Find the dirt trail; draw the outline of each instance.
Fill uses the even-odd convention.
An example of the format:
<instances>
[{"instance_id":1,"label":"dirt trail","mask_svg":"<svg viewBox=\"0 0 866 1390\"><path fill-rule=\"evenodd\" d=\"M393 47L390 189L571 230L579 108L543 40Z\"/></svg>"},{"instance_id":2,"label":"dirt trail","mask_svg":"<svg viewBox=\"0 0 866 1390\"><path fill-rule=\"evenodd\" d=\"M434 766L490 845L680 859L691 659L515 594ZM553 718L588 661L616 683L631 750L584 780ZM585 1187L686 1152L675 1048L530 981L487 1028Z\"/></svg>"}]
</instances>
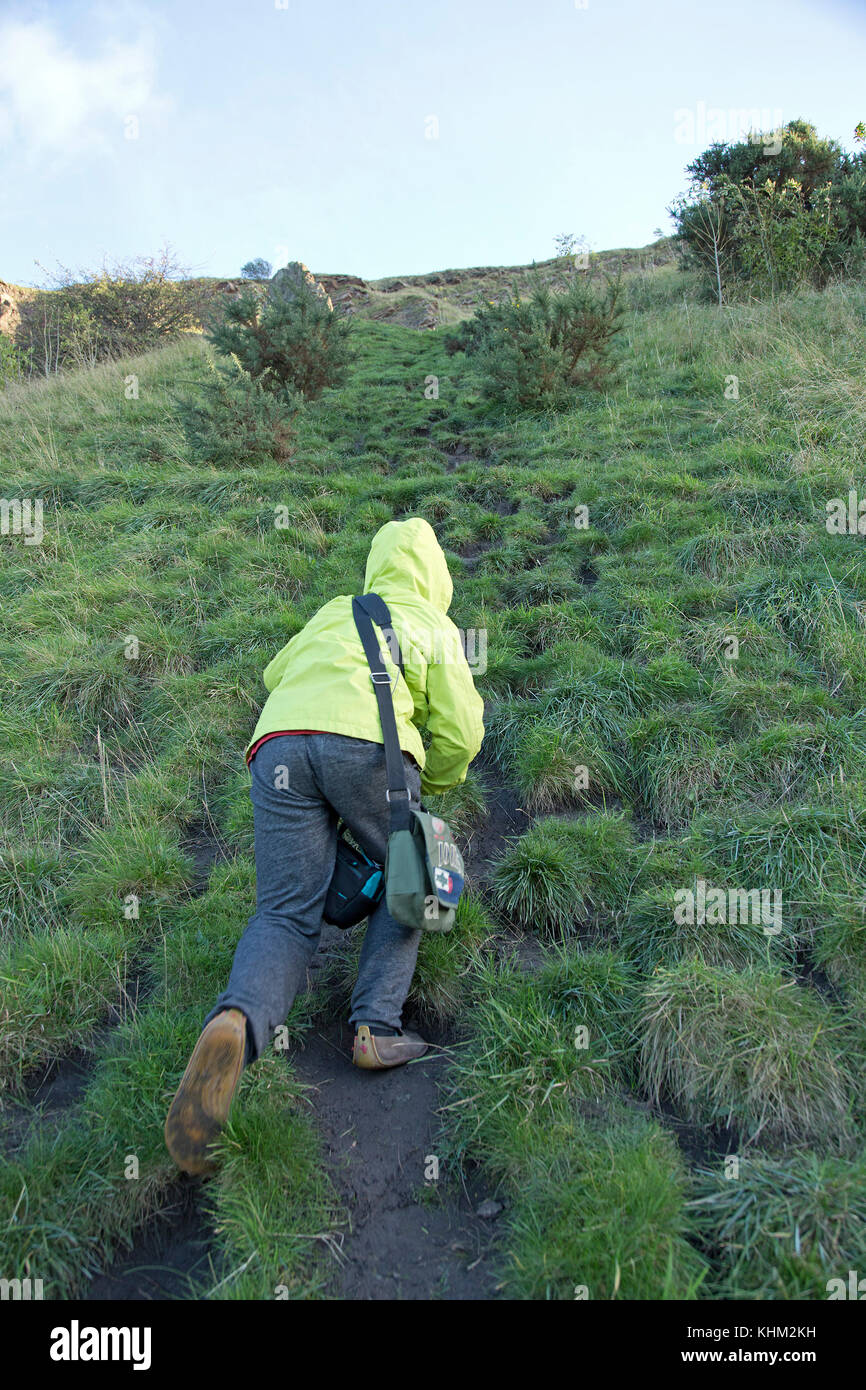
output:
<instances>
[{"instance_id":1,"label":"dirt trail","mask_svg":"<svg viewBox=\"0 0 866 1390\"><path fill-rule=\"evenodd\" d=\"M202 1183L180 1176L175 1186L174 1200L141 1227L130 1250L117 1256L105 1271L93 1279L81 1296L83 1300L149 1301L194 1298L196 1285L206 1281L212 1260L212 1224L202 1211L205 1195Z\"/></svg>"},{"instance_id":2,"label":"dirt trail","mask_svg":"<svg viewBox=\"0 0 866 1390\"><path fill-rule=\"evenodd\" d=\"M343 1238L342 1261L335 1267L332 1293L341 1299L396 1300L488 1300L496 1297L496 1217L478 1216L477 1209L490 1195L481 1188L456 1192L440 1166L440 1180L425 1185L425 1166L437 1150L439 1083L448 1065L448 1037L428 1028L424 1035L434 1044L425 1058L388 1072L367 1074L351 1066L352 1029L337 1022L312 1031L292 1059L295 1074L310 1090L315 1120L323 1139L329 1172L351 1222Z\"/></svg>"}]
</instances>

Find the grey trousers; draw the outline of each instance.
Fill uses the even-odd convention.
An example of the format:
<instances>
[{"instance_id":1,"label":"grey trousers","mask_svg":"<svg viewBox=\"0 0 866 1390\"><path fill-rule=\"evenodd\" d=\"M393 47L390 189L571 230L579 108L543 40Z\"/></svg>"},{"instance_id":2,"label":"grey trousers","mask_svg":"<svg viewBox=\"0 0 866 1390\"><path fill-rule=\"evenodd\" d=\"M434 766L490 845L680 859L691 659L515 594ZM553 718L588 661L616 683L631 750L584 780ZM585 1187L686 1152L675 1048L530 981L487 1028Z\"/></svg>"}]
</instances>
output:
<instances>
[{"instance_id":1,"label":"grey trousers","mask_svg":"<svg viewBox=\"0 0 866 1390\"><path fill-rule=\"evenodd\" d=\"M260 1056L306 982L306 969L320 941L323 906L335 864L337 818L342 817L365 852L376 862L384 863L389 825L383 745L338 734L324 733L274 736L259 748L251 763L257 897L257 906L237 946L227 987L205 1022L225 1008L239 1008L248 1020L247 1063ZM415 968L421 932L405 928L389 915L383 899L368 920L352 1002L351 1023L375 1022L400 1030L402 1011ZM420 772L413 760L404 753L407 783L414 801L420 800Z\"/></svg>"}]
</instances>

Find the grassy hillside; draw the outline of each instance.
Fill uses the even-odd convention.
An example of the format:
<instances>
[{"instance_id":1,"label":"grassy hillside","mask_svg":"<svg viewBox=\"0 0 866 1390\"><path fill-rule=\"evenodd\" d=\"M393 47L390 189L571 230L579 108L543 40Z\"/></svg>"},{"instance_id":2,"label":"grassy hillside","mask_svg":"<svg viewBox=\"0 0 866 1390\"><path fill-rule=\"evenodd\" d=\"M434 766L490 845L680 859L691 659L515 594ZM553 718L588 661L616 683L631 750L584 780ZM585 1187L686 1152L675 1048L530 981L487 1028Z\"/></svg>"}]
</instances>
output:
<instances>
[{"instance_id":1,"label":"grassy hillside","mask_svg":"<svg viewBox=\"0 0 866 1390\"><path fill-rule=\"evenodd\" d=\"M470 886L457 931L423 941L411 1007L439 1035L438 1184L417 1183L420 1208L478 1180L502 1207L486 1257L505 1296L524 1298L825 1298L825 1283L866 1261L866 1163L862 1157L866 946L866 581L862 537L827 532L825 503L864 485L866 289L860 284L722 311L697 303L672 265L630 273L620 387L552 417L493 418L482 409L470 359L445 354L442 335L371 318L356 325L360 356L349 384L305 410L292 462L215 470L192 462L175 404L198 393L208 371L201 340L0 395L5 496L45 499L43 543L0 535L3 695L0 711L0 1072L4 1272L43 1278L47 1298L76 1294L178 1204L179 1183L161 1142L164 1110L254 902L251 815L242 752L264 696L260 671L327 598L358 589L371 536L390 517L425 515L445 547L456 585L451 615L461 628L486 630L486 745L465 786L441 803L466 844ZM292 1010L289 1043L246 1073L218 1175L196 1199L209 1231L208 1260L194 1275L199 1296L273 1298L334 1294L334 1242L353 1240L345 1196L323 1152L316 1097L300 1083L295 1047L343 1004L358 933L330 942L315 988ZM782 894L778 922L676 921L673 905L697 886ZM79 1079L67 1104L41 1105L46 1067L73 1058ZM452 296L440 322L462 316Z\"/></svg>"}]
</instances>

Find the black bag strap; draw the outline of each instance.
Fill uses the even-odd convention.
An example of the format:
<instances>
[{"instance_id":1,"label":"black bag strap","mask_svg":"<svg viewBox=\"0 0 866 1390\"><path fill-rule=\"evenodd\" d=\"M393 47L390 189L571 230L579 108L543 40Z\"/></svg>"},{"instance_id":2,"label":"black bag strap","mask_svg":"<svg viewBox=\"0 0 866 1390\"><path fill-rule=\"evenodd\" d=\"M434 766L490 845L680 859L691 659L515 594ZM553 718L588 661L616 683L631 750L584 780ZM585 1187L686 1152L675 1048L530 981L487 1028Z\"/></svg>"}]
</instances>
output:
<instances>
[{"instance_id":1,"label":"black bag strap","mask_svg":"<svg viewBox=\"0 0 866 1390\"><path fill-rule=\"evenodd\" d=\"M391 678L382 659L380 645L373 627L374 621L380 626L390 642L394 642L397 654L396 661L403 674L402 656L392 627L390 611L382 598L375 593L352 598L353 617L366 655L377 700L383 735L388 787L386 794L390 809L391 832L410 828L412 821L410 806L411 795L406 781L392 697Z\"/></svg>"},{"instance_id":2,"label":"black bag strap","mask_svg":"<svg viewBox=\"0 0 866 1390\"><path fill-rule=\"evenodd\" d=\"M405 676L401 651L398 639L392 624L390 612L386 602L377 593L369 593L358 597L356 601L368 617L381 628L388 644L389 652L401 672Z\"/></svg>"}]
</instances>

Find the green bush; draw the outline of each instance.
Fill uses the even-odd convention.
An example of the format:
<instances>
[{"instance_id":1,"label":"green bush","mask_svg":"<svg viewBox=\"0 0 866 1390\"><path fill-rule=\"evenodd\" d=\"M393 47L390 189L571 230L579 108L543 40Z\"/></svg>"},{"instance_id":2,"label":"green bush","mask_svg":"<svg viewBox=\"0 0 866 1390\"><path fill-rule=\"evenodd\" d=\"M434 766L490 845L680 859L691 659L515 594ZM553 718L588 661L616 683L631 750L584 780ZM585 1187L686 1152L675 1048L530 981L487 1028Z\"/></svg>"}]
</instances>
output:
<instances>
[{"instance_id":1,"label":"green bush","mask_svg":"<svg viewBox=\"0 0 866 1390\"><path fill-rule=\"evenodd\" d=\"M243 370L266 390L283 397L296 392L308 399L317 399L324 389L343 385L353 354L350 345L351 321L335 314L324 297L319 295L304 281L283 281L270 284L265 292L246 287L234 299L224 298L210 325L210 340L220 354L234 356Z\"/></svg>"},{"instance_id":2,"label":"green bush","mask_svg":"<svg viewBox=\"0 0 866 1390\"><path fill-rule=\"evenodd\" d=\"M474 318L446 343L448 350L463 350L478 357L483 393L488 400L514 410L557 409L569 404L581 388L601 389L612 383L615 369L613 350L622 314L620 281L608 279L602 295L575 275L564 292L557 294L536 281L528 298L523 298L515 286L503 304L481 304Z\"/></svg>"},{"instance_id":3,"label":"green bush","mask_svg":"<svg viewBox=\"0 0 866 1390\"><path fill-rule=\"evenodd\" d=\"M192 288L180 278L185 273L167 247L157 256L139 257L127 262L104 263L98 270L74 273L63 266L53 278L55 287L23 306L16 344L32 372L49 375L66 367L90 365L126 354L144 352L173 338L193 326Z\"/></svg>"},{"instance_id":4,"label":"green bush","mask_svg":"<svg viewBox=\"0 0 866 1390\"><path fill-rule=\"evenodd\" d=\"M293 456L293 422L300 402L286 393L279 395L267 390L242 367L235 356L224 363L216 363L208 357L208 378L198 390L195 399L178 399L178 412L192 453L196 460L216 466L236 466L249 463L257 458L273 458L284 462Z\"/></svg>"},{"instance_id":5,"label":"green bush","mask_svg":"<svg viewBox=\"0 0 866 1390\"><path fill-rule=\"evenodd\" d=\"M20 350L7 336L0 334L0 388L20 379L23 374L25 362Z\"/></svg>"},{"instance_id":6,"label":"green bush","mask_svg":"<svg viewBox=\"0 0 866 1390\"><path fill-rule=\"evenodd\" d=\"M862 264L866 231L866 151L849 156L837 142L819 137L813 125L794 119L778 134L713 145L689 165L690 190L669 209L677 223L685 268L700 270L708 289L719 302L746 289L750 294L774 296L806 282L822 287L835 272L851 273Z\"/></svg>"}]
</instances>

